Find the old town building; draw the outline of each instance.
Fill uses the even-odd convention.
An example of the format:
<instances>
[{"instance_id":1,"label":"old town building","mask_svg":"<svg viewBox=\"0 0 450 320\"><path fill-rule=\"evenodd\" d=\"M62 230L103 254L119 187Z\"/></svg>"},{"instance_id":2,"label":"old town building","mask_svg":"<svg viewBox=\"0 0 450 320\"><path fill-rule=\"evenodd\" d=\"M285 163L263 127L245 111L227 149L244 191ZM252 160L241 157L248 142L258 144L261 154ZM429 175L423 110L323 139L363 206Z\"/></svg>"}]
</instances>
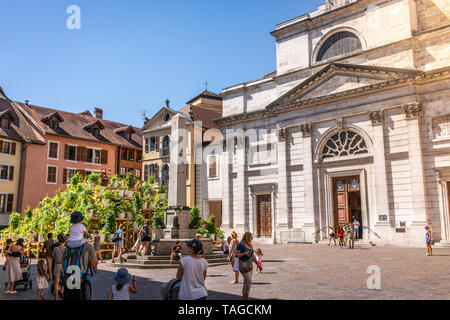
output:
<instances>
[{"instance_id":1,"label":"old town building","mask_svg":"<svg viewBox=\"0 0 450 320\"><path fill-rule=\"evenodd\" d=\"M431 226L435 242L450 240L450 98L450 10L448 1L416 0L329 0L315 11L278 25L271 35L276 39L277 71L262 78L223 89L223 118L218 121L227 137L222 158L228 162L222 165L223 199L223 229L242 232L251 230L260 241L276 242L295 241L317 242L327 238L329 226L340 226L356 218L362 225L361 240L387 244L420 245L424 243L424 226Z\"/></svg>"}]
</instances>

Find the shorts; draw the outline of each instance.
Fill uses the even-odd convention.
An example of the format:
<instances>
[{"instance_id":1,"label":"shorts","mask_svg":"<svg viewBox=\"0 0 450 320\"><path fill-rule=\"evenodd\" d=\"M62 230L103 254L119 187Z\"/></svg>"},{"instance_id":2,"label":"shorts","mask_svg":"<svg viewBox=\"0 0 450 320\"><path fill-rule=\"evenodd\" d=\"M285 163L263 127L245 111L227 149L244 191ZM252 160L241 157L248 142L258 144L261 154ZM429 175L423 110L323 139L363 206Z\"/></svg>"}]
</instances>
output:
<instances>
[{"instance_id":1,"label":"shorts","mask_svg":"<svg viewBox=\"0 0 450 320\"><path fill-rule=\"evenodd\" d=\"M140 241L143 242L151 242L151 238L148 236L143 236L145 237L141 237Z\"/></svg>"},{"instance_id":2,"label":"shorts","mask_svg":"<svg viewBox=\"0 0 450 320\"><path fill-rule=\"evenodd\" d=\"M63 266L62 264L55 264L54 272L54 276L56 277L60 277L64 275L64 271Z\"/></svg>"},{"instance_id":3,"label":"shorts","mask_svg":"<svg viewBox=\"0 0 450 320\"><path fill-rule=\"evenodd\" d=\"M235 272L239 272L239 258L235 258L233 267L233 271Z\"/></svg>"},{"instance_id":4,"label":"shorts","mask_svg":"<svg viewBox=\"0 0 450 320\"><path fill-rule=\"evenodd\" d=\"M335 234L330 234L330 236L331 238L335 238Z\"/></svg>"},{"instance_id":5,"label":"shorts","mask_svg":"<svg viewBox=\"0 0 450 320\"><path fill-rule=\"evenodd\" d=\"M122 241L118 241L114 243L114 250L123 249L124 247L123 241L121 240Z\"/></svg>"}]
</instances>

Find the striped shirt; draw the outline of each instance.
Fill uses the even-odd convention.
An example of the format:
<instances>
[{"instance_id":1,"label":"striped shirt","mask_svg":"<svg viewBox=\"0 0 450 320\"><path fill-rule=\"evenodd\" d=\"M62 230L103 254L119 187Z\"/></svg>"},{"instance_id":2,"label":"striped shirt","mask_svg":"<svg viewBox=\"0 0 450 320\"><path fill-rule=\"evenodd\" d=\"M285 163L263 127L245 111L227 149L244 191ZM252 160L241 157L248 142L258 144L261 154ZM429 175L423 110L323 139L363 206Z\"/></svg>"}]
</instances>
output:
<instances>
[{"instance_id":1,"label":"striped shirt","mask_svg":"<svg viewBox=\"0 0 450 320\"><path fill-rule=\"evenodd\" d=\"M121 289L122 290L117 290L116 285L117 284L112 285L113 300L130 300L129 293L129 284L127 283L126 285L125 283Z\"/></svg>"}]
</instances>

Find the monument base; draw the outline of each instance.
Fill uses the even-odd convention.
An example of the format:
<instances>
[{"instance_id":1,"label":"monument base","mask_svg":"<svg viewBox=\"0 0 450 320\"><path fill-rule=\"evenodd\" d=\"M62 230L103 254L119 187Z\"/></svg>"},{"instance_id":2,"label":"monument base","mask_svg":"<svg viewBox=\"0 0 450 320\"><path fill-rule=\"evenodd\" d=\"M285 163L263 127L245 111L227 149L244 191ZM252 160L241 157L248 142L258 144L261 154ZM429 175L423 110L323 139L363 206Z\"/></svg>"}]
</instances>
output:
<instances>
[{"instance_id":1,"label":"monument base","mask_svg":"<svg viewBox=\"0 0 450 320\"><path fill-rule=\"evenodd\" d=\"M151 243L154 249L154 256L161 256L170 255L172 252L172 248L175 244L177 240L181 243L178 244L182 247L182 254L187 256L189 251L185 242L194 239L192 238L185 239L165 239L155 240ZM213 241L210 239L202 239L201 241L203 246L204 254L207 255L213 254Z\"/></svg>"},{"instance_id":2,"label":"monument base","mask_svg":"<svg viewBox=\"0 0 450 320\"><path fill-rule=\"evenodd\" d=\"M171 230L170 239L174 240L175 239L193 239L195 238L197 233L197 229L173 229Z\"/></svg>"}]
</instances>

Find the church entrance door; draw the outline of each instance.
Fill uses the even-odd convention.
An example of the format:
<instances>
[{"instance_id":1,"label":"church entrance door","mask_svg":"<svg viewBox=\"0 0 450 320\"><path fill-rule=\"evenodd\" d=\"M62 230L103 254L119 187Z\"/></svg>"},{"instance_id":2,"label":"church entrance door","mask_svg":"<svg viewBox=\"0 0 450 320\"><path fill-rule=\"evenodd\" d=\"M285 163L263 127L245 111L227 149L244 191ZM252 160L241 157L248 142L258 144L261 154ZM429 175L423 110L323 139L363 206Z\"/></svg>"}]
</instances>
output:
<instances>
[{"instance_id":1,"label":"church entrance door","mask_svg":"<svg viewBox=\"0 0 450 320\"><path fill-rule=\"evenodd\" d=\"M258 195L257 198L257 206L258 210L257 215L257 223L258 237L264 237L268 238L272 237L272 206L271 195Z\"/></svg>"},{"instance_id":2,"label":"church entrance door","mask_svg":"<svg viewBox=\"0 0 450 320\"><path fill-rule=\"evenodd\" d=\"M352 176L350 177L341 177L333 179L334 197L334 217L335 231L340 227L338 226L343 226L347 223L353 222L354 217L360 222L360 231L359 238L362 238L362 220L361 201L360 178L359 176Z\"/></svg>"}]
</instances>

